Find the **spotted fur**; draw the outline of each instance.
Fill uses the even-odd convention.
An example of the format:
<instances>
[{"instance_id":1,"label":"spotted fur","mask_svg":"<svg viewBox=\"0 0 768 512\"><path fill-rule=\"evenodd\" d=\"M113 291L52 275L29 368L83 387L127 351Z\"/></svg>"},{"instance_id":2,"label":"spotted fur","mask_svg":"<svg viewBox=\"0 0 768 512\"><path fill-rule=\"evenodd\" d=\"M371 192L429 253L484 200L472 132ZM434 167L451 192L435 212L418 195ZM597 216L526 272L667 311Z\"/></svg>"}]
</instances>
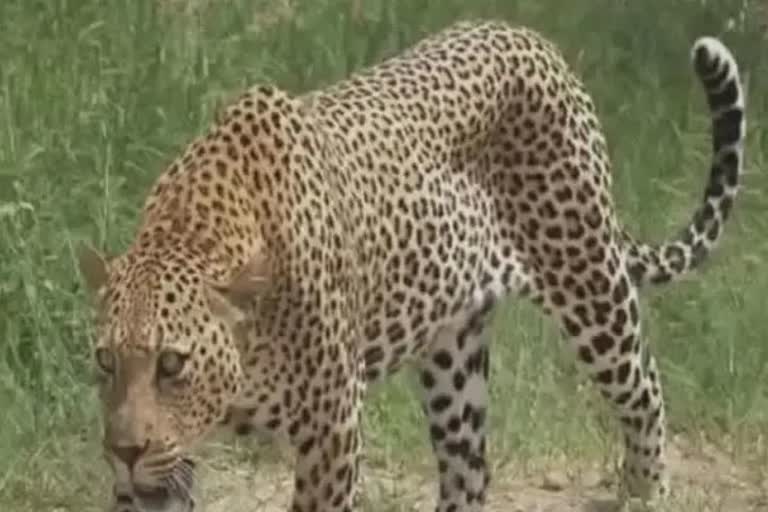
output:
<instances>
[{"instance_id":1,"label":"spotted fur","mask_svg":"<svg viewBox=\"0 0 768 512\"><path fill-rule=\"evenodd\" d=\"M297 449L292 512L349 511L354 507L361 444L360 417L365 387L408 364L416 365L439 476L438 512L480 511L490 479L486 456L489 350L486 337L489 315L502 297L528 297L558 321L580 363L615 410L625 436L625 486L627 493L648 500L667 495L664 407L656 362L640 337L639 286L669 281L695 268L717 243L737 192L745 133L744 99L735 60L715 38L701 38L693 47L694 69L705 89L712 117L712 164L703 200L689 225L668 242L650 246L636 241L618 224L611 195L610 161L592 101L555 47L535 32L497 22L462 22L426 39L400 55L329 88L296 98L273 87L254 87L238 100L159 177L147 199L138 233L126 252L109 260L85 249L80 268L98 297L100 316L96 358L102 370L106 454L116 473L116 496L128 507L137 499L163 498L163 488L185 496L186 454L212 431L225 424L240 433L261 429L286 437Z\"/></svg>"}]
</instances>

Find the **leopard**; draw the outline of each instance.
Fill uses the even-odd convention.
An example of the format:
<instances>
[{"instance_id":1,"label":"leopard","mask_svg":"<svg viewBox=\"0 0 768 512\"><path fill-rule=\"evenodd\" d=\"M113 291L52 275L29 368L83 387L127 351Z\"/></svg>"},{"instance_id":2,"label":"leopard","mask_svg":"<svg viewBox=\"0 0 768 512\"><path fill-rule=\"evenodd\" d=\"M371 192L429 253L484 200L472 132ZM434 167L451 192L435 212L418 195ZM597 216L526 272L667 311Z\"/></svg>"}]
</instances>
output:
<instances>
[{"instance_id":1,"label":"leopard","mask_svg":"<svg viewBox=\"0 0 768 512\"><path fill-rule=\"evenodd\" d=\"M711 163L702 200L678 232L659 242L639 242L620 221L613 203L610 153L594 102L558 47L535 29L492 19L453 22L398 53L324 87L296 94L264 82L245 88L157 177L143 205L135 234L124 251L111 254L83 241L78 252L79 269L93 305L93 365L98 368L104 455L114 475L113 511L194 509L194 451L216 432L268 433L286 441L294 451L291 512L352 511L360 506L363 403L370 387L405 367L412 370L436 467L436 512L481 512L491 480L488 456L490 351L489 324L499 304L506 299L529 301L556 323L573 358L613 413L624 444L619 495L649 503L663 502L670 494L665 407L658 364L641 332L640 289L677 281L697 269L719 243L741 184L746 130L744 86L733 54L717 37L701 36L691 47L692 68L706 98L711 126Z\"/></svg>"}]
</instances>

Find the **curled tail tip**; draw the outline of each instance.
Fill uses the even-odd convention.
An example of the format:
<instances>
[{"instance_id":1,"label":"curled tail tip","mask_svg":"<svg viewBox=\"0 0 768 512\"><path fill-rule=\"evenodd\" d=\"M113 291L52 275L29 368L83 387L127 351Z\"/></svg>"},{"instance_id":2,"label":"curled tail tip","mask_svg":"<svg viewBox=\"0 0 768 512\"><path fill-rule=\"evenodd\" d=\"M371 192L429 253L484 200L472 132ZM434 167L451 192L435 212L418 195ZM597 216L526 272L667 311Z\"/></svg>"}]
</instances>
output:
<instances>
[{"instance_id":1,"label":"curled tail tip","mask_svg":"<svg viewBox=\"0 0 768 512\"><path fill-rule=\"evenodd\" d=\"M723 62L731 63L735 65L735 59L730 51L718 38L710 36L702 36L697 39L692 46L691 51L691 59L698 74L707 75L715 74L721 67Z\"/></svg>"},{"instance_id":2,"label":"curled tail tip","mask_svg":"<svg viewBox=\"0 0 768 512\"><path fill-rule=\"evenodd\" d=\"M718 38L710 36L704 36L697 39L691 47L691 59L695 72L704 82L707 89L715 88L731 80L738 82L739 72L737 62L731 51Z\"/></svg>"},{"instance_id":3,"label":"curled tail tip","mask_svg":"<svg viewBox=\"0 0 768 512\"><path fill-rule=\"evenodd\" d=\"M742 81L736 59L732 53L719 39L709 36L697 38L691 49L691 58L694 70L705 90L709 106L713 116L715 147L717 153L725 143L738 144L743 141L746 128L744 120L745 100L745 87Z\"/></svg>"},{"instance_id":4,"label":"curled tail tip","mask_svg":"<svg viewBox=\"0 0 768 512\"><path fill-rule=\"evenodd\" d=\"M731 55L730 52L727 48L721 41L719 38L712 36L701 36L695 40L692 46L692 52L694 60L700 50L706 51L711 55L717 55L722 54L727 55L730 59Z\"/></svg>"}]
</instances>

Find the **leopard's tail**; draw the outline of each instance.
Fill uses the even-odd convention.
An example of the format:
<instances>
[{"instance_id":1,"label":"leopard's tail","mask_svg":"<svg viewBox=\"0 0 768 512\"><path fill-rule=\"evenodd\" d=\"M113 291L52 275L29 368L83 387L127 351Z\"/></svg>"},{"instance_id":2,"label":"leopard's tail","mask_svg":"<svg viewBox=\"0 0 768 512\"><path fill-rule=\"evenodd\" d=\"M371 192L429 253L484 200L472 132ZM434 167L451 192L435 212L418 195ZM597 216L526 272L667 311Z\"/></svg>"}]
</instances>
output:
<instances>
[{"instance_id":1,"label":"leopard's tail","mask_svg":"<svg viewBox=\"0 0 768 512\"><path fill-rule=\"evenodd\" d=\"M735 59L729 50L717 39L710 37L702 37L693 44L691 55L694 69L705 90L712 120L712 154L711 167L702 203L695 212L691 221L677 237L658 245L639 243L626 234L628 261L628 268L634 282L639 286L649 283L657 284L669 282L680 277L699 266L718 243L737 194L743 166L743 148L746 131L745 118L745 94Z\"/></svg>"}]
</instances>

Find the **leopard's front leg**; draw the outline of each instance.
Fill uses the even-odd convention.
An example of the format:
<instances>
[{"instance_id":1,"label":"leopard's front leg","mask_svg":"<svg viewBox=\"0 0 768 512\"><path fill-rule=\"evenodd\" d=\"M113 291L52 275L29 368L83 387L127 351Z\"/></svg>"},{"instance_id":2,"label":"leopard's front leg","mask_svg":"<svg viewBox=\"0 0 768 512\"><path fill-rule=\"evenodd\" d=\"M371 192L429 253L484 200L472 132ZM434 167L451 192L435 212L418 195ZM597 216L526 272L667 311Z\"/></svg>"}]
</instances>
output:
<instances>
[{"instance_id":1,"label":"leopard's front leg","mask_svg":"<svg viewBox=\"0 0 768 512\"><path fill-rule=\"evenodd\" d=\"M362 440L360 425L364 387L361 373L355 364L347 365L339 364L332 368L326 368L325 376L330 378L315 382L308 386L307 397L296 422L289 427L296 450L295 487L291 512L350 512L355 508Z\"/></svg>"}]
</instances>

